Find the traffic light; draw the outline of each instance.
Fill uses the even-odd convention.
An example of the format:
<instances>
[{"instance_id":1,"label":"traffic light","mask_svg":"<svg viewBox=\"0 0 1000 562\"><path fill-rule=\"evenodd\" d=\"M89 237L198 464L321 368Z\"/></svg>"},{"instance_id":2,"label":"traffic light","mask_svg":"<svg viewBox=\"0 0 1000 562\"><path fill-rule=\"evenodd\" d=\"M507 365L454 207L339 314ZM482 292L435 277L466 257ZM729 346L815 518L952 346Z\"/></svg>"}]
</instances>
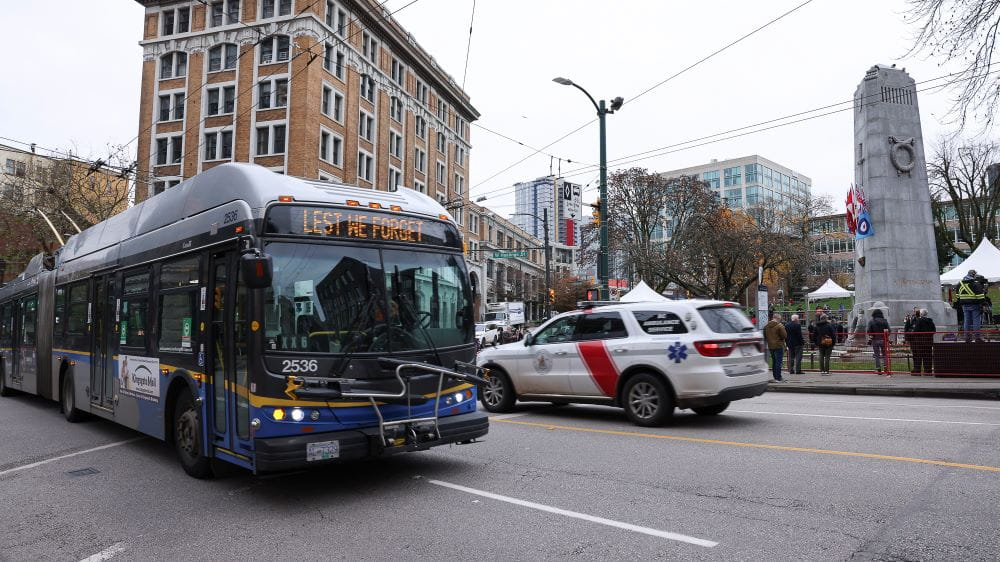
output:
<instances>
[{"instance_id":1,"label":"traffic light","mask_svg":"<svg viewBox=\"0 0 1000 562\"><path fill-rule=\"evenodd\" d=\"M548 291L550 304L554 304L555 302L555 290L551 288Z\"/></svg>"},{"instance_id":2,"label":"traffic light","mask_svg":"<svg viewBox=\"0 0 1000 562\"><path fill-rule=\"evenodd\" d=\"M592 210L592 218L593 216L595 226L600 227L601 218L600 211L600 198L595 203L591 204Z\"/></svg>"},{"instance_id":3,"label":"traffic light","mask_svg":"<svg viewBox=\"0 0 1000 562\"><path fill-rule=\"evenodd\" d=\"M600 300L600 289L596 288L586 289L586 300L591 301L596 301Z\"/></svg>"}]
</instances>

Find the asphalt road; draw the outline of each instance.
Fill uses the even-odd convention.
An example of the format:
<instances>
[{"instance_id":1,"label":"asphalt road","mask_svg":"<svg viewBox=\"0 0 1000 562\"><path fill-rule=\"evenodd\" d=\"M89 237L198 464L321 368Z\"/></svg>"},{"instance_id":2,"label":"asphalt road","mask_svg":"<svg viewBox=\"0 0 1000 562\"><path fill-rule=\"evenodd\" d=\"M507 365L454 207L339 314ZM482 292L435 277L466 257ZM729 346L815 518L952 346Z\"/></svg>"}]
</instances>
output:
<instances>
[{"instance_id":1,"label":"asphalt road","mask_svg":"<svg viewBox=\"0 0 1000 562\"><path fill-rule=\"evenodd\" d=\"M187 478L166 445L103 421L66 424L53 403L22 396L0 400L0 560L295 559L613 559L638 558L754 560L995 560L1000 548L1000 402L796 394L769 394L735 404L723 415L708 419L682 411L668 427L649 429L629 425L617 409L593 406L522 405L516 413L495 417L486 442L331 468L257 479L237 469L213 481Z\"/></svg>"}]
</instances>

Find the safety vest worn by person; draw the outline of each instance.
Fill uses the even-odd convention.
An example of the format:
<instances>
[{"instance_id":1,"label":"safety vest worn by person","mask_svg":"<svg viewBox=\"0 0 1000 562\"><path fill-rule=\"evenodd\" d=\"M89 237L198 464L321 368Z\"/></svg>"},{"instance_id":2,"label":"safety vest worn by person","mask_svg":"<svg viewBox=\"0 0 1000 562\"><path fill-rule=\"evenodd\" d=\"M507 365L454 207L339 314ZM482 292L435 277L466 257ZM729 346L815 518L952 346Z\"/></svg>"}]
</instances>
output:
<instances>
[{"instance_id":1,"label":"safety vest worn by person","mask_svg":"<svg viewBox=\"0 0 1000 562\"><path fill-rule=\"evenodd\" d=\"M983 302L985 295L982 284L975 280L967 281L964 279L959 283L957 295L959 301L963 304L977 304Z\"/></svg>"}]
</instances>

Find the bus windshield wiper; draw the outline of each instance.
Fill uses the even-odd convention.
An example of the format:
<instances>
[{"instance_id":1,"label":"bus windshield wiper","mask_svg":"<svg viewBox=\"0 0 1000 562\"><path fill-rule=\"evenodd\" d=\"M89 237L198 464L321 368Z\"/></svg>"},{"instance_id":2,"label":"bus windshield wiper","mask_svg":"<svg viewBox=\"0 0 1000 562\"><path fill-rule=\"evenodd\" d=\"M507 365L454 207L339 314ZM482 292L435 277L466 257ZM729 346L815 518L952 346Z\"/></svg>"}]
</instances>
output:
<instances>
[{"instance_id":1,"label":"bus windshield wiper","mask_svg":"<svg viewBox=\"0 0 1000 562\"><path fill-rule=\"evenodd\" d=\"M397 295L407 308L414 319L415 323L432 351L437 359L438 366L445 367L438 351L428 331L423 325L417 310L410 299L404 294L400 292Z\"/></svg>"}]
</instances>

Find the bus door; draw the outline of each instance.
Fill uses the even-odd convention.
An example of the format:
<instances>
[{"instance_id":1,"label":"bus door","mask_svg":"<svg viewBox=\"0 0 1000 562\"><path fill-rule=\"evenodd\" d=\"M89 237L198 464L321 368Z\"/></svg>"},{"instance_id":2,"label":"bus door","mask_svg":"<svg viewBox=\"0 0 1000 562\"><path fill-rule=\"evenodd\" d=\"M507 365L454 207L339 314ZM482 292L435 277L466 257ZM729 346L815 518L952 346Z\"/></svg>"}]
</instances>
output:
<instances>
[{"instance_id":1,"label":"bus door","mask_svg":"<svg viewBox=\"0 0 1000 562\"><path fill-rule=\"evenodd\" d=\"M92 302L91 361L91 374L90 395L92 404L107 409L113 409L114 385L114 346L117 342L116 316L117 312L114 284L114 278L111 274L94 278L94 298Z\"/></svg>"},{"instance_id":2,"label":"bus door","mask_svg":"<svg viewBox=\"0 0 1000 562\"><path fill-rule=\"evenodd\" d=\"M206 373L212 380L212 397L208 416L212 421L215 447L240 456L249 456L253 450L250 432L248 361L248 291L239 278L238 263L239 256L237 252L220 252L213 255L210 263L211 273L208 290L209 309L206 313L209 320L207 341L209 348L206 354Z\"/></svg>"},{"instance_id":3,"label":"bus door","mask_svg":"<svg viewBox=\"0 0 1000 562\"><path fill-rule=\"evenodd\" d=\"M37 322L37 295L32 295L18 301L17 309L17 330L13 347L15 357L13 363L15 368L12 374L12 386L30 392L35 392L37 383L36 350Z\"/></svg>"}]
</instances>

